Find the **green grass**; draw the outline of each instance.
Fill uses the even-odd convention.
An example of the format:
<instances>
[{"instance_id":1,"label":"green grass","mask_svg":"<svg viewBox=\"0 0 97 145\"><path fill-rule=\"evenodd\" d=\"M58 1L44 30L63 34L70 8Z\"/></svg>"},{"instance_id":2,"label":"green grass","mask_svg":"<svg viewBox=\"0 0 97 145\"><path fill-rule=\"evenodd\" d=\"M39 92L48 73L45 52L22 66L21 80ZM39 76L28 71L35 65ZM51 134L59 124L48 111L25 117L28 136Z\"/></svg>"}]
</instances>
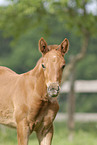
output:
<instances>
[{"instance_id":1,"label":"green grass","mask_svg":"<svg viewBox=\"0 0 97 145\"><path fill-rule=\"evenodd\" d=\"M55 129L55 131L53 139L52 145L97 145L97 123L78 123L76 124L74 136L73 141L69 141L68 138L69 132L67 128L66 123L62 122L60 123L54 123ZM0 129L0 145L17 145L17 137L16 130L8 128L3 129L5 130ZM30 137L29 145L38 145L38 141L37 141L35 133L33 133Z\"/></svg>"}]
</instances>

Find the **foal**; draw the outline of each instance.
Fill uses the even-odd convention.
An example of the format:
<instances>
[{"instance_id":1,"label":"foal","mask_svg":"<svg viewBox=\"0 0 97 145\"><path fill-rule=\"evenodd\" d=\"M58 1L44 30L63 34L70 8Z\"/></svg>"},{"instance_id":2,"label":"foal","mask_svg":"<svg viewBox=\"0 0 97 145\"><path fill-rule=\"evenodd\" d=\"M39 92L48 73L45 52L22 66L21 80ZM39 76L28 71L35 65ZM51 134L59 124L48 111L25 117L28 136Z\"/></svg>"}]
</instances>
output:
<instances>
[{"instance_id":1,"label":"foal","mask_svg":"<svg viewBox=\"0 0 97 145\"><path fill-rule=\"evenodd\" d=\"M42 54L42 57L38 62L35 68L32 70L26 73L22 74L17 74L13 71L5 67L0 67L0 123L11 127L17 128L17 131L18 145L28 145L28 139L30 134L34 131L36 132L38 140L40 145L51 145L51 142L53 134L53 121L58 111L59 107L57 100L57 97L59 93L62 74L65 64L64 55L68 50L69 43L67 39L65 38L63 42L59 45L49 45L48 47L46 42L42 37L39 41L39 49Z\"/></svg>"}]
</instances>

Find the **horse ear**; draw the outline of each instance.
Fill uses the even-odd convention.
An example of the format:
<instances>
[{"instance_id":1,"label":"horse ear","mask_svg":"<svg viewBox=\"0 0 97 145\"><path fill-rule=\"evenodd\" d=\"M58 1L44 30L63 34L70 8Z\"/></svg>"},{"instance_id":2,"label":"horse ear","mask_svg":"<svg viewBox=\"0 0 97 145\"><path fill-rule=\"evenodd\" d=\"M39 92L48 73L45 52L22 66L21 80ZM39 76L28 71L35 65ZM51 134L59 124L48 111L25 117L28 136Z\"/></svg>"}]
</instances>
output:
<instances>
[{"instance_id":1,"label":"horse ear","mask_svg":"<svg viewBox=\"0 0 97 145\"><path fill-rule=\"evenodd\" d=\"M43 37L39 40L39 49L42 54L46 54L49 50L47 46L47 44Z\"/></svg>"},{"instance_id":2,"label":"horse ear","mask_svg":"<svg viewBox=\"0 0 97 145\"><path fill-rule=\"evenodd\" d=\"M66 52L67 54L69 47L69 42L67 38L65 38L61 44L59 48L59 50L61 51L63 58Z\"/></svg>"}]
</instances>

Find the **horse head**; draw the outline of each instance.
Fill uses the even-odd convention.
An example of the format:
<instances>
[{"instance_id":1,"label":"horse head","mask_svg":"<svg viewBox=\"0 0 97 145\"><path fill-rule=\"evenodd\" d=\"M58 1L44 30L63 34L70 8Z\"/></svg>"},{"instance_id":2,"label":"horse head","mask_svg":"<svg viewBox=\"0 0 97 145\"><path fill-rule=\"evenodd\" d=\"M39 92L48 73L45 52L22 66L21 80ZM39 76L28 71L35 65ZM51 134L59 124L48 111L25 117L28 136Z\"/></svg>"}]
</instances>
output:
<instances>
[{"instance_id":1,"label":"horse head","mask_svg":"<svg viewBox=\"0 0 97 145\"><path fill-rule=\"evenodd\" d=\"M44 73L45 81L47 88L47 92L50 97L57 97L59 93L60 89L60 86L62 75L63 70L65 66L65 62L64 57L65 53L67 53L69 46L69 42L67 38L66 37L60 45L47 45L46 41L42 38L39 40L39 49L42 54L42 58L41 65L42 68Z\"/></svg>"}]
</instances>

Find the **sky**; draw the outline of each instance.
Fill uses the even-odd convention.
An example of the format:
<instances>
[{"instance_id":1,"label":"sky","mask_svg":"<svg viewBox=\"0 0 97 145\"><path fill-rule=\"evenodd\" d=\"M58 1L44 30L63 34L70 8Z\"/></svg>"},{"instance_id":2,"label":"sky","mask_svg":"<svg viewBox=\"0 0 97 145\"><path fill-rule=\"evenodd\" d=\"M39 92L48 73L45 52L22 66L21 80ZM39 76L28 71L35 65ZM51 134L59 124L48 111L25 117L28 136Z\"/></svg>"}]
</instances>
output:
<instances>
[{"instance_id":1,"label":"sky","mask_svg":"<svg viewBox=\"0 0 97 145\"><path fill-rule=\"evenodd\" d=\"M95 15L97 15L97 0L92 0L93 2L92 3L87 5L87 8L88 12L91 12ZM8 0L0 0L0 5L7 6L9 4Z\"/></svg>"},{"instance_id":2,"label":"sky","mask_svg":"<svg viewBox=\"0 0 97 145\"><path fill-rule=\"evenodd\" d=\"M87 8L88 12L91 12L95 15L97 15L97 0L92 0L93 2L91 4L87 5Z\"/></svg>"},{"instance_id":3,"label":"sky","mask_svg":"<svg viewBox=\"0 0 97 145\"><path fill-rule=\"evenodd\" d=\"M10 3L6 0L0 0L0 5L5 6L9 4Z\"/></svg>"}]
</instances>

